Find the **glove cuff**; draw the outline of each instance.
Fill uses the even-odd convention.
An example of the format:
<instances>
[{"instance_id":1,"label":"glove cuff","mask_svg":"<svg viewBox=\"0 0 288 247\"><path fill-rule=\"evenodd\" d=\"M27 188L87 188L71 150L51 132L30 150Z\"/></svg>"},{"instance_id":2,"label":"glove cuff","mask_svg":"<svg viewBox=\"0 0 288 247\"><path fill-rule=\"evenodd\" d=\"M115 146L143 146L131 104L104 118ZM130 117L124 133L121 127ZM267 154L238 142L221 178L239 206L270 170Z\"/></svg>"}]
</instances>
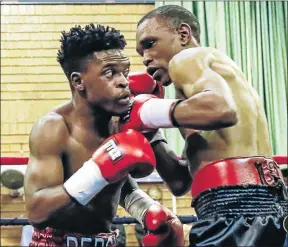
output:
<instances>
[{"instance_id":1,"label":"glove cuff","mask_svg":"<svg viewBox=\"0 0 288 247\"><path fill-rule=\"evenodd\" d=\"M170 110L171 121L174 127L175 127L179 128L180 126L176 119L175 118L174 114L175 108L176 108L178 104L182 102L182 100L177 100L179 101L175 101Z\"/></svg>"},{"instance_id":2,"label":"glove cuff","mask_svg":"<svg viewBox=\"0 0 288 247\"><path fill-rule=\"evenodd\" d=\"M82 167L67 180L63 185L67 193L76 200L76 201L82 205L85 205L99 193L105 186L109 184L102 175L102 174L97 164L91 159L84 163Z\"/></svg>"},{"instance_id":3,"label":"glove cuff","mask_svg":"<svg viewBox=\"0 0 288 247\"><path fill-rule=\"evenodd\" d=\"M178 100L172 99L164 99L152 98L144 103L142 106L140 113L140 117L142 122L146 129L147 128L151 129L166 128L173 128L174 126L171 118L172 116L172 108Z\"/></svg>"}]
</instances>

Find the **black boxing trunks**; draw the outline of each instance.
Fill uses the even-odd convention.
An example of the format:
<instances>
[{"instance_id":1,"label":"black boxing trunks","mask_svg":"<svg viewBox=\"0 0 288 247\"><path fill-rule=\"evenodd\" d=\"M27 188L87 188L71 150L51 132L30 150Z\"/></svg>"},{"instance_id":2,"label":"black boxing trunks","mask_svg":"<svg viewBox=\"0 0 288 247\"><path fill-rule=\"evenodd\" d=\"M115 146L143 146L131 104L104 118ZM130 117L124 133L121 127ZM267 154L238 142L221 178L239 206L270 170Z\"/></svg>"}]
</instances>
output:
<instances>
[{"instance_id":1,"label":"black boxing trunks","mask_svg":"<svg viewBox=\"0 0 288 247\"><path fill-rule=\"evenodd\" d=\"M117 240L116 238L118 233L115 231L108 233L102 233L95 235L89 235L89 236L81 234L75 233L67 233L61 230L58 230L47 227L46 229L40 230L35 229L32 236L32 240L28 247L32 247L72 247L117 247Z\"/></svg>"},{"instance_id":2,"label":"black boxing trunks","mask_svg":"<svg viewBox=\"0 0 288 247\"><path fill-rule=\"evenodd\" d=\"M194 223L191 229L189 238L190 246L257 246L261 247L270 246L283 246L286 234L283 225L285 213L282 204L288 200L287 191L280 168L274 160L258 156L256 157L244 157L230 158L209 163L203 168L196 172L191 189L193 199L192 204L197 214L198 221Z\"/></svg>"}]
</instances>

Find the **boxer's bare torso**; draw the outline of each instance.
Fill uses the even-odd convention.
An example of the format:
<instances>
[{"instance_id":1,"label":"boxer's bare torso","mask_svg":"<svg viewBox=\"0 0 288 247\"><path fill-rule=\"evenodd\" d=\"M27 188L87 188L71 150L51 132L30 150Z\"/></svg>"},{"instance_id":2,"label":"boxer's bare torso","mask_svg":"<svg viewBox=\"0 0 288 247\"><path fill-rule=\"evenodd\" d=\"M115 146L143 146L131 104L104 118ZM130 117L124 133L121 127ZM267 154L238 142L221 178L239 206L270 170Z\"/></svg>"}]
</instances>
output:
<instances>
[{"instance_id":1,"label":"boxer's bare torso","mask_svg":"<svg viewBox=\"0 0 288 247\"><path fill-rule=\"evenodd\" d=\"M191 56L189 60L180 65L186 69L183 69L183 83L174 83L176 90L176 94L178 98L188 98L198 93L199 84L203 82L187 83L193 81L192 69L194 74L199 74L203 73L204 68L203 64L209 64L210 68L224 79L226 83L232 92L232 96L236 105L238 122L233 126L216 130L195 132L186 130L186 133L193 133L186 137L186 155L190 164L190 170L192 175L199 168L204 167L207 163L215 160L238 156L253 156L258 155L271 156L271 150L267 122L262 104L260 99L254 88L247 82L243 73L236 63L224 54L213 48L206 48L198 47L189 49L189 52L185 51L186 55ZM190 81L188 78L192 76ZM213 88L213 82L211 84Z\"/></svg>"},{"instance_id":2,"label":"boxer's bare torso","mask_svg":"<svg viewBox=\"0 0 288 247\"><path fill-rule=\"evenodd\" d=\"M48 145L53 142L50 138L58 138L55 136L61 136L61 144L58 145L64 148L59 151L59 156L62 162L63 168L63 172L56 167L53 180L58 179L59 184L63 183L77 171L86 161L90 159L92 155L104 140L114 132L111 123L109 127L107 124L101 125L101 120L95 124L96 127L91 129L81 118L75 118L72 103L70 101L56 108L41 119L34 128L34 132L39 128L44 126L47 132L45 137L39 141L44 142ZM86 234L95 234L105 232L109 232L111 222L116 213L120 197L121 188L126 180L125 178L118 182L107 185L101 192L85 206L81 206L74 203L72 206L68 207L65 214L60 214L49 223L52 227L70 232ZM29 168L26 175L29 181L25 186L29 191L33 191L33 179L29 175ZM43 174L54 168L41 166ZM37 143L29 143L33 150L33 145L37 145ZM30 198L28 193L27 197Z\"/></svg>"}]
</instances>

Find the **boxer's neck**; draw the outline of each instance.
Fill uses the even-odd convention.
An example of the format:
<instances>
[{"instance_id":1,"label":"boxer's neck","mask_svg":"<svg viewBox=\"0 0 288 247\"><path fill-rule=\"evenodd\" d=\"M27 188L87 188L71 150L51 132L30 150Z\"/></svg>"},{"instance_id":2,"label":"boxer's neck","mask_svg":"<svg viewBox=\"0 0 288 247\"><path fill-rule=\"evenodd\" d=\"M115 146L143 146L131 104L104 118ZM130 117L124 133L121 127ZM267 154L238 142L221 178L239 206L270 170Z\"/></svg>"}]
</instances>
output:
<instances>
[{"instance_id":1,"label":"boxer's neck","mask_svg":"<svg viewBox=\"0 0 288 247\"><path fill-rule=\"evenodd\" d=\"M72 99L73 109L76 118L80 120L81 124L87 128L89 128L94 129L98 127L103 128L100 126L107 126L107 130L108 128L109 123L111 120L112 116L100 108L95 107L90 105L87 101L83 100L78 94L75 94Z\"/></svg>"}]
</instances>

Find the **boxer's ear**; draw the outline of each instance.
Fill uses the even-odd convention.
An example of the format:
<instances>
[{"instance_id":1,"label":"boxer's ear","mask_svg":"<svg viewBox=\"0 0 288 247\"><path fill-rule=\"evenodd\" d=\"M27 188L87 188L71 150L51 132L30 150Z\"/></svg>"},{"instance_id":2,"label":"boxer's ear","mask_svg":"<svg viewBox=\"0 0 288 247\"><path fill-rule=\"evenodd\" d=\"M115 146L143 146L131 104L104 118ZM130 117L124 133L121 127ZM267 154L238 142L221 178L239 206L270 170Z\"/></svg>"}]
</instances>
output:
<instances>
[{"instance_id":1,"label":"boxer's ear","mask_svg":"<svg viewBox=\"0 0 288 247\"><path fill-rule=\"evenodd\" d=\"M70 80L73 87L78 90L82 91L84 88L84 86L82 82L83 82L81 76L82 75L78 72L72 72L70 76Z\"/></svg>"},{"instance_id":2,"label":"boxer's ear","mask_svg":"<svg viewBox=\"0 0 288 247\"><path fill-rule=\"evenodd\" d=\"M186 23L181 23L178 28L177 30L180 38L180 42L182 46L187 46L190 41L192 36L193 36L191 29L191 27Z\"/></svg>"}]
</instances>

